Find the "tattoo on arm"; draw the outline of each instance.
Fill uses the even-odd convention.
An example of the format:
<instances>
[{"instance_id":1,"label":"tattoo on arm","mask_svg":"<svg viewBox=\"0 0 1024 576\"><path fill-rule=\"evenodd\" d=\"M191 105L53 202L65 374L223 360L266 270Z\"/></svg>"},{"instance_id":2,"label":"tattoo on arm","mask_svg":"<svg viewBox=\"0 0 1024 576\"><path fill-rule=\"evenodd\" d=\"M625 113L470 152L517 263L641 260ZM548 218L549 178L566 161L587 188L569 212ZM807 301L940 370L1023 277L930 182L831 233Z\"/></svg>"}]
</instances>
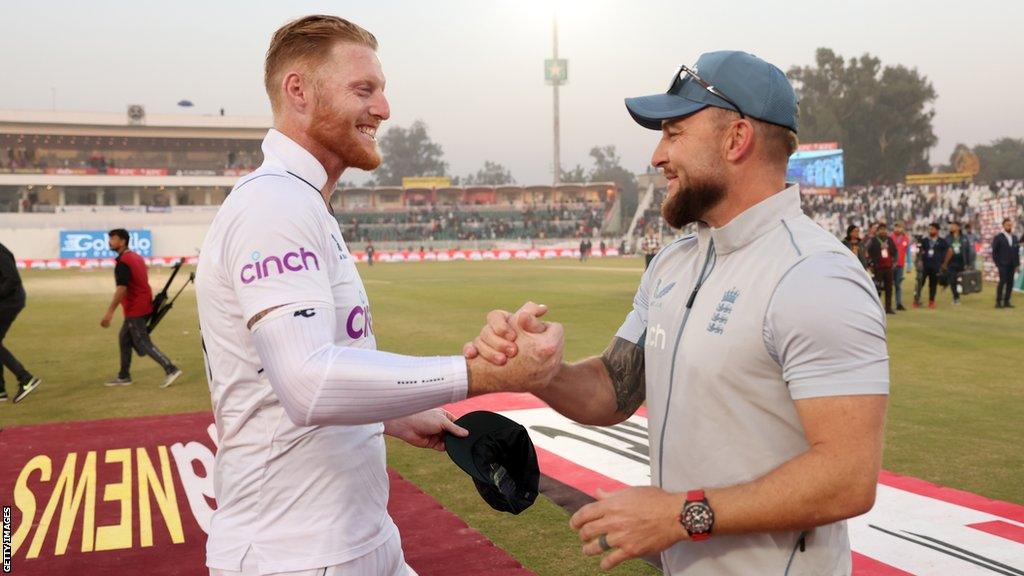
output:
<instances>
[{"instance_id":1,"label":"tattoo on arm","mask_svg":"<svg viewBox=\"0 0 1024 576\"><path fill-rule=\"evenodd\" d=\"M616 336L603 354L601 358L611 378L618 412L627 415L632 415L643 403L646 396L644 350L642 346Z\"/></svg>"},{"instance_id":2,"label":"tattoo on arm","mask_svg":"<svg viewBox=\"0 0 1024 576\"><path fill-rule=\"evenodd\" d=\"M281 306L275 306L270 308L269 308L262 311L253 316L247 323L247 329L251 330L254 325L260 320L268 314Z\"/></svg>"}]
</instances>

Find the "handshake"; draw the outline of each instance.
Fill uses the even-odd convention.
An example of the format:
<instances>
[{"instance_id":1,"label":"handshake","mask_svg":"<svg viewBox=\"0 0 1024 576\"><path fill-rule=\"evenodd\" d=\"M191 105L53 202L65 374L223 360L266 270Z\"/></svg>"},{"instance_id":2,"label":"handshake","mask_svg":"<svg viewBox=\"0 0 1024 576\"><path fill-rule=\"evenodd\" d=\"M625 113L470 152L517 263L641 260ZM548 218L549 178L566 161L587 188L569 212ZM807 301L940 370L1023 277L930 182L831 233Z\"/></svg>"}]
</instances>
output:
<instances>
[{"instance_id":1,"label":"handshake","mask_svg":"<svg viewBox=\"0 0 1024 576\"><path fill-rule=\"evenodd\" d=\"M539 320L548 311L545 306L527 302L514 314L501 310L491 311L487 316L487 323L476 338L463 346L463 354L467 360L467 369L469 376L469 397L496 392L520 392L537 393L547 386L561 369L564 345L564 331L561 324Z\"/></svg>"}]
</instances>

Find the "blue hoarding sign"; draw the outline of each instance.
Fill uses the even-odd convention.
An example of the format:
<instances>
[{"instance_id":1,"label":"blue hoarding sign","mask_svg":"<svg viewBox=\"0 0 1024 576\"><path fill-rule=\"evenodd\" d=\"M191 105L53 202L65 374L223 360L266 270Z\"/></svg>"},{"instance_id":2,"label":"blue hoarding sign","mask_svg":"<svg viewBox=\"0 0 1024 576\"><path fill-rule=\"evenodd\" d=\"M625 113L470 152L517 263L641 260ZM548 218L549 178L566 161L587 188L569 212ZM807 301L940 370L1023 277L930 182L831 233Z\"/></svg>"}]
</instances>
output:
<instances>
[{"instance_id":1,"label":"blue hoarding sign","mask_svg":"<svg viewBox=\"0 0 1024 576\"><path fill-rule=\"evenodd\" d=\"M113 258L118 255L108 248L108 234L106 230L75 230L73 231L60 231L60 258ZM152 235L150 230L129 230L130 237L129 248L135 252L145 257L151 257L153 253Z\"/></svg>"},{"instance_id":2,"label":"blue hoarding sign","mask_svg":"<svg viewBox=\"0 0 1024 576\"><path fill-rule=\"evenodd\" d=\"M802 187L819 188L840 188L844 186L844 174L843 151L836 149L822 150L798 151L790 157L787 172L787 181L799 183Z\"/></svg>"}]
</instances>

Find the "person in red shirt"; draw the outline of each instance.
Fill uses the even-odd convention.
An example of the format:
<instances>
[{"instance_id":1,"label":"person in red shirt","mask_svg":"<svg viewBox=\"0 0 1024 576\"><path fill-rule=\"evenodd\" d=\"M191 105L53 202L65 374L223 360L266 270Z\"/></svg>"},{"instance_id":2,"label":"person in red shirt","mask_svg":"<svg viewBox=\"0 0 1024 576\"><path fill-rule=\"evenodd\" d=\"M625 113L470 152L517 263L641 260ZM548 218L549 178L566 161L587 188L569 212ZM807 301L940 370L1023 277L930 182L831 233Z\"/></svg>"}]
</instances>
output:
<instances>
[{"instance_id":1,"label":"person in red shirt","mask_svg":"<svg viewBox=\"0 0 1024 576\"><path fill-rule=\"evenodd\" d=\"M897 257L894 269L894 287L896 306L897 311L904 311L907 309L903 306L902 293L902 284L904 277L905 266L908 249L911 243L911 239L909 235L905 233L904 224L902 221L897 221L894 225L894 229L891 238L896 247L897 253Z\"/></svg>"},{"instance_id":2,"label":"person in red shirt","mask_svg":"<svg viewBox=\"0 0 1024 576\"><path fill-rule=\"evenodd\" d=\"M148 319L153 310L152 303L153 297L148 278L148 271L144 258L129 249L129 233L124 229L113 229L108 234L108 244L111 250L117 253L115 272L116 289L112 300L101 322L103 328L109 327L114 313L119 306L123 308L124 322L119 334L120 358L120 370L117 377L107 381L106 386L131 385L130 367L133 349L141 355L149 355L164 369L166 376L160 388L165 388L174 382L183 372L151 342L147 327Z\"/></svg>"}]
</instances>

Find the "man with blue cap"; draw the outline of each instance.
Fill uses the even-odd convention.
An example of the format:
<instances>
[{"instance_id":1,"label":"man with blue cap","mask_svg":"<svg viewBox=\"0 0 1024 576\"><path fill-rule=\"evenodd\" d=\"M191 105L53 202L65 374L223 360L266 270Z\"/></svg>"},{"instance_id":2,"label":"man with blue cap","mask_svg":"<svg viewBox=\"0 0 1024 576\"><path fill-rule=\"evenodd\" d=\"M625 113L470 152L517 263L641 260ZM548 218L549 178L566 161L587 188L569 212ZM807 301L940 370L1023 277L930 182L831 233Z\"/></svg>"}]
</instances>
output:
<instances>
[{"instance_id":1,"label":"man with blue cap","mask_svg":"<svg viewBox=\"0 0 1024 576\"><path fill-rule=\"evenodd\" d=\"M889 385L884 312L865 270L840 242L802 213L799 187L785 183L787 160L796 147L797 101L793 88L779 68L742 51L704 53L693 67L682 66L674 73L667 93L625 100L628 111L641 126L662 132L651 162L669 179L661 215L676 229L697 222L697 231L664 247L643 275L631 310L602 356L566 365L534 393L559 412L583 424L613 425L631 416L644 401L648 408L652 485L598 495L598 501L581 508L570 520L588 555L604 554L602 568L609 569L628 559L660 553L666 575L846 575L851 573L851 555L845 519L867 512L873 505L881 460L883 429ZM464 352L496 361L495 351L514 350L508 316L495 310L482 333Z\"/></svg>"}]
</instances>

